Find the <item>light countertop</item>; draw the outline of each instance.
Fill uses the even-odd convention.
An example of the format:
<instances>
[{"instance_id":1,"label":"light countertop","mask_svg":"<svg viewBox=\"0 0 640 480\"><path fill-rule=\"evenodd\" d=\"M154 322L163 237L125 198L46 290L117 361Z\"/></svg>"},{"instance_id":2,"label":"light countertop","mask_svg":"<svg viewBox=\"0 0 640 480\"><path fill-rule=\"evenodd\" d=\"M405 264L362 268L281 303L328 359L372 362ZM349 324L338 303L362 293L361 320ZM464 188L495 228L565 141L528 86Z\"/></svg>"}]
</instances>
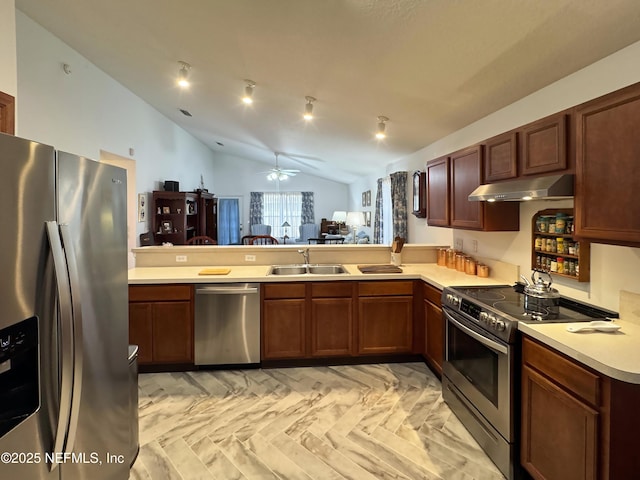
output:
<instances>
[{"instance_id":1,"label":"light countertop","mask_svg":"<svg viewBox=\"0 0 640 480\"><path fill-rule=\"evenodd\" d=\"M620 319L614 321L622 327L616 332L583 331L575 333L571 333L566 330L568 323L533 324L519 323L519 330L528 336L532 337L607 376L622 381L635 384L640 384L640 325Z\"/></svg>"},{"instance_id":2,"label":"light countertop","mask_svg":"<svg viewBox=\"0 0 640 480\"><path fill-rule=\"evenodd\" d=\"M458 285L487 285L510 284L514 281L490 277L484 278L467 274L433 264L412 264L400 265L404 273L368 274L361 273L355 264L342 264L349 273L333 275L267 275L270 265L228 266L230 272L225 275L198 275L206 266L162 267L142 267L129 270L129 284L204 283L262 282L321 281L352 280L386 280L421 279L441 289L447 286Z\"/></svg>"}]
</instances>

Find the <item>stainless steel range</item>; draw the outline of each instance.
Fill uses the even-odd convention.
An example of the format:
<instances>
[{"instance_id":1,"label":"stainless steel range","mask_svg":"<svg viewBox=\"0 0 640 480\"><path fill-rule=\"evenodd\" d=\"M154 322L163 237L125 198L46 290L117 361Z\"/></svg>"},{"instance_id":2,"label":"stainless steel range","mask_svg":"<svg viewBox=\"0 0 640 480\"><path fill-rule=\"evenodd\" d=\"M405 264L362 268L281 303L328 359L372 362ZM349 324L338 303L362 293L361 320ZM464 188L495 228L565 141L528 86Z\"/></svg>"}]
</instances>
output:
<instances>
[{"instance_id":1,"label":"stainless steel range","mask_svg":"<svg viewBox=\"0 0 640 480\"><path fill-rule=\"evenodd\" d=\"M445 359L443 367L443 397L452 410L508 479L519 478L519 467L517 442L518 434L519 402L517 385L519 384L518 322L567 322L590 321L596 318L617 318L617 313L602 309L561 296L558 303L552 311L532 310L524 292L526 286L522 284L484 287L445 287L442 296L443 311L446 322L446 338Z\"/></svg>"}]
</instances>

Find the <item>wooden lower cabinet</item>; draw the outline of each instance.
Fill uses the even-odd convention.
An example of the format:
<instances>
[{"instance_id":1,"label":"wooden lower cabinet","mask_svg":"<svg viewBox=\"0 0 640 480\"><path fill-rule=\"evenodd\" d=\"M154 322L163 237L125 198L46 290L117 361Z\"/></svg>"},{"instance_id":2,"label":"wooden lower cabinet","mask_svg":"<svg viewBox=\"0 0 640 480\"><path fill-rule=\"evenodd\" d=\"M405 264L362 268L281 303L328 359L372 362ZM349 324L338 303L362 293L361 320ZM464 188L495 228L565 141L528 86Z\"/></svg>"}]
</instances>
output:
<instances>
[{"instance_id":1,"label":"wooden lower cabinet","mask_svg":"<svg viewBox=\"0 0 640 480\"><path fill-rule=\"evenodd\" d=\"M129 287L129 343L139 345L138 361L140 365L193 363L193 287L189 285L143 285Z\"/></svg>"},{"instance_id":2,"label":"wooden lower cabinet","mask_svg":"<svg viewBox=\"0 0 640 480\"><path fill-rule=\"evenodd\" d=\"M441 299L442 291L424 281L423 286L425 330L425 345L424 356L429 366L440 376L442 375L442 368L444 360L444 344L445 340L444 323L443 315L441 305Z\"/></svg>"},{"instance_id":3,"label":"wooden lower cabinet","mask_svg":"<svg viewBox=\"0 0 640 480\"><path fill-rule=\"evenodd\" d=\"M315 298L311 300L311 338L310 355L316 357L339 356L350 356L353 352L353 323L352 298Z\"/></svg>"},{"instance_id":4,"label":"wooden lower cabinet","mask_svg":"<svg viewBox=\"0 0 640 480\"><path fill-rule=\"evenodd\" d=\"M626 383L607 377L568 357L524 335L522 340L521 417L521 464L535 480L587 480L591 479L610 480L637 478L640 467L640 459L634 446L640 426L640 418L635 412L640 401L640 385Z\"/></svg>"},{"instance_id":5,"label":"wooden lower cabinet","mask_svg":"<svg viewBox=\"0 0 640 480\"><path fill-rule=\"evenodd\" d=\"M306 356L306 321L305 317L306 305L306 299L276 299L263 301L262 347L262 355L264 359L302 358Z\"/></svg>"},{"instance_id":6,"label":"wooden lower cabinet","mask_svg":"<svg viewBox=\"0 0 640 480\"><path fill-rule=\"evenodd\" d=\"M359 282L358 289L358 355L371 355L395 353L411 353L413 349L413 281L377 281L375 282Z\"/></svg>"}]
</instances>

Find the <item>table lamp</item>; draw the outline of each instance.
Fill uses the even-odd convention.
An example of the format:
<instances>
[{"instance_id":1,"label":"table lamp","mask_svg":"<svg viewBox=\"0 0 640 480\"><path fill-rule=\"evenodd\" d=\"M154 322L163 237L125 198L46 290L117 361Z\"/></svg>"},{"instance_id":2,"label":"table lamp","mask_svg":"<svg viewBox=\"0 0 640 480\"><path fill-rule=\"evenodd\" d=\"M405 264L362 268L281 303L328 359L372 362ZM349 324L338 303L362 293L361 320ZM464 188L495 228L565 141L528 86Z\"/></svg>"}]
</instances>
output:
<instances>
[{"instance_id":1,"label":"table lamp","mask_svg":"<svg viewBox=\"0 0 640 480\"><path fill-rule=\"evenodd\" d=\"M345 211L334 211L332 218L332 222L334 222L338 228L338 232L340 232L345 226L345 224L347 216L347 212Z\"/></svg>"},{"instance_id":2,"label":"table lamp","mask_svg":"<svg viewBox=\"0 0 640 480\"><path fill-rule=\"evenodd\" d=\"M356 239L357 227L360 226L365 225L365 220L363 212L348 212L346 216L346 224L352 227L354 232L353 239L353 243L357 243Z\"/></svg>"},{"instance_id":3,"label":"table lamp","mask_svg":"<svg viewBox=\"0 0 640 480\"><path fill-rule=\"evenodd\" d=\"M280 226L284 228L284 230L283 243L286 244L286 239L289 238L287 234L288 232L288 227L290 227L290 224L286 221Z\"/></svg>"}]
</instances>

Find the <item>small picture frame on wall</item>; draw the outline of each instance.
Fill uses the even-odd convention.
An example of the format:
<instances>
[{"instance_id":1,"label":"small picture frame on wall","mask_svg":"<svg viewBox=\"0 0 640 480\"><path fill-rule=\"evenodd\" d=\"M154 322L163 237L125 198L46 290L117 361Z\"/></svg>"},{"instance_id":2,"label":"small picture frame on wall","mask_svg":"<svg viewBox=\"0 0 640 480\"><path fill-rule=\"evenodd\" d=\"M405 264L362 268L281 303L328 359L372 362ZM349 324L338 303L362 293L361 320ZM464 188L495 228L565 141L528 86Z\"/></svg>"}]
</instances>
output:
<instances>
[{"instance_id":1,"label":"small picture frame on wall","mask_svg":"<svg viewBox=\"0 0 640 480\"><path fill-rule=\"evenodd\" d=\"M163 220L161 223L161 230L163 234L173 233L173 226L172 221L168 220Z\"/></svg>"},{"instance_id":2,"label":"small picture frame on wall","mask_svg":"<svg viewBox=\"0 0 640 480\"><path fill-rule=\"evenodd\" d=\"M165 214L170 214L170 208L169 206L165 206L163 207L162 208L162 213Z\"/></svg>"},{"instance_id":3,"label":"small picture frame on wall","mask_svg":"<svg viewBox=\"0 0 640 480\"><path fill-rule=\"evenodd\" d=\"M369 190L365 192L366 194L366 206L371 206L371 190Z\"/></svg>"},{"instance_id":4,"label":"small picture frame on wall","mask_svg":"<svg viewBox=\"0 0 640 480\"><path fill-rule=\"evenodd\" d=\"M365 222L367 227L371 227L371 211L366 211L365 213L364 211L365 217Z\"/></svg>"},{"instance_id":5,"label":"small picture frame on wall","mask_svg":"<svg viewBox=\"0 0 640 480\"><path fill-rule=\"evenodd\" d=\"M366 192L363 192L362 195L362 205L363 207L366 206Z\"/></svg>"}]
</instances>

